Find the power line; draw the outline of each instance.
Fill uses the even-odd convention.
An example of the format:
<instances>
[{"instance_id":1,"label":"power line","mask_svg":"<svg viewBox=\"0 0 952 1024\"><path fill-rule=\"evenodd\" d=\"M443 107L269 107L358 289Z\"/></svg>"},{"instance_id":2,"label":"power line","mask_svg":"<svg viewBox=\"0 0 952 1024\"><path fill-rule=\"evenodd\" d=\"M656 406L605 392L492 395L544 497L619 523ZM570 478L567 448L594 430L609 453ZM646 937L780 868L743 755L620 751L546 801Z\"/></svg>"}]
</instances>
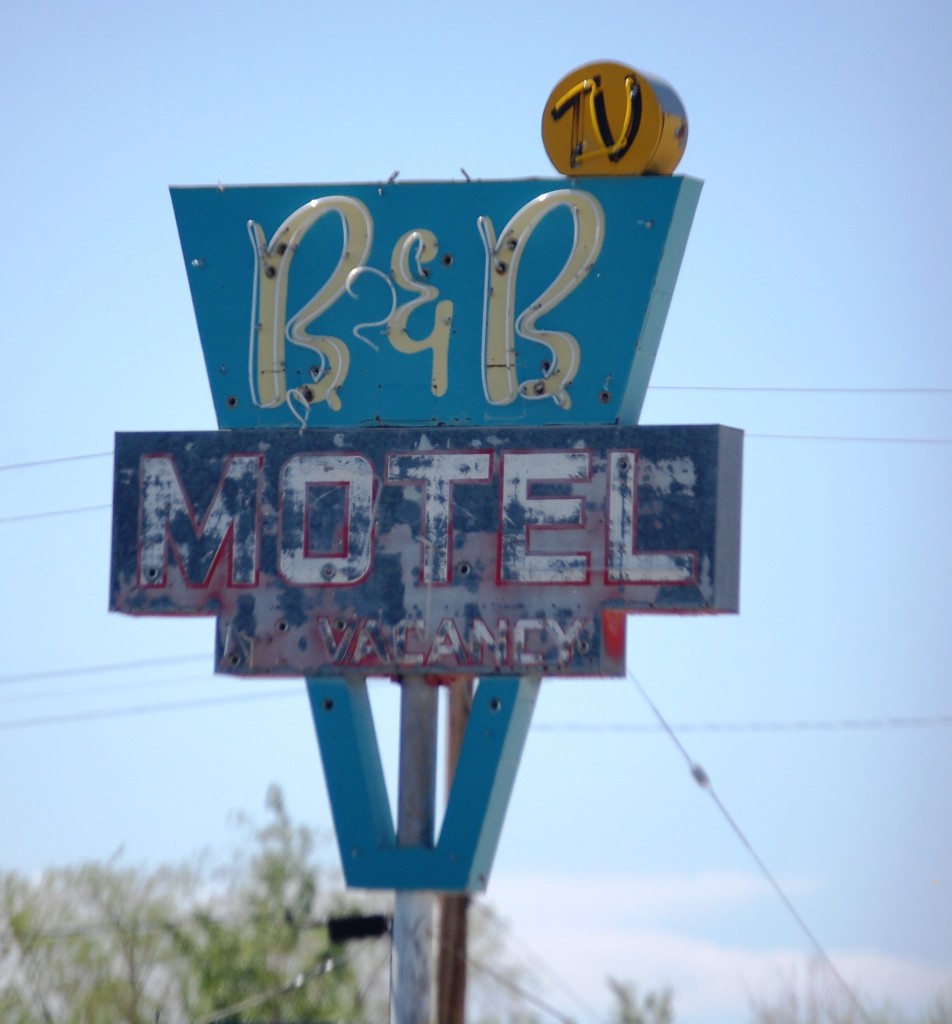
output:
<instances>
[{"instance_id":1,"label":"power line","mask_svg":"<svg viewBox=\"0 0 952 1024\"><path fill-rule=\"evenodd\" d=\"M27 682L59 678L138 669L180 664L202 660L207 662L210 658L208 653L151 658L86 666L77 666L59 669L54 669L4 675L0 675L0 684Z\"/></svg>"},{"instance_id":2,"label":"power line","mask_svg":"<svg viewBox=\"0 0 952 1024\"><path fill-rule=\"evenodd\" d=\"M707 774L701 766L693 760L674 730L661 713L636 677L629 673L628 678L633 683L655 716L684 758L696 783L707 792L725 820L748 851L758 868L785 906L822 961L841 986L866 1024L873 1024L862 1003L836 967L823 946L797 910L766 864L753 847L750 841L717 795Z\"/></svg>"},{"instance_id":3,"label":"power line","mask_svg":"<svg viewBox=\"0 0 952 1024\"><path fill-rule=\"evenodd\" d=\"M468 955L466 959L468 965L492 979L496 983L547 1014L562 1024L574 1024L574 1020L545 1001L529 992L515 981L506 977L480 960Z\"/></svg>"},{"instance_id":4,"label":"power line","mask_svg":"<svg viewBox=\"0 0 952 1024\"><path fill-rule=\"evenodd\" d=\"M81 712L66 712L58 714L0 721L0 731L118 718L188 710L233 704L241 704L290 697L303 697L303 688L299 687L293 690L271 690L228 696L192 699L108 709L99 709Z\"/></svg>"},{"instance_id":5,"label":"power line","mask_svg":"<svg viewBox=\"0 0 952 1024\"><path fill-rule=\"evenodd\" d=\"M847 435L813 435L745 432L745 439L808 442L861 443L870 444L942 446L952 444L952 438L908 437L886 437ZM102 504L50 510L0 517L0 525L112 509L112 503ZM6 469L21 468L20 466L0 466L0 470ZM52 462L64 460L49 460Z\"/></svg>"},{"instance_id":6,"label":"power line","mask_svg":"<svg viewBox=\"0 0 952 1024\"><path fill-rule=\"evenodd\" d=\"M892 437L853 436L845 435L806 435L759 433L745 433L745 438L756 439L800 441L812 441L893 444L947 445L952 443L952 438L914 438Z\"/></svg>"},{"instance_id":7,"label":"power line","mask_svg":"<svg viewBox=\"0 0 952 1024\"><path fill-rule=\"evenodd\" d=\"M741 385L677 385L649 384L648 391L674 391L783 394L859 395L952 395L952 388L940 387L852 387ZM111 457L115 453L111 451L84 453L0 465L0 471L31 469L77 461ZM786 437L789 435L749 435L767 437ZM796 440L802 438L792 435ZM853 440L848 437L841 440Z\"/></svg>"},{"instance_id":8,"label":"power line","mask_svg":"<svg viewBox=\"0 0 952 1024\"><path fill-rule=\"evenodd\" d=\"M952 388L932 387L856 387L738 386L706 385L649 385L648 390L736 392L814 394L901 394L905 395L926 394L952 394Z\"/></svg>"},{"instance_id":9,"label":"power line","mask_svg":"<svg viewBox=\"0 0 952 1024\"><path fill-rule=\"evenodd\" d=\"M382 954L376 961L376 965L368 970L363 983L359 990L359 999L360 1005L365 1005L368 995L376 985L378 985L385 969L390 971L392 960L392 942L387 942ZM385 1024L389 1024L389 1013L387 1013Z\"/></svg>"},{"instance_id":10,"label":"power line","mask_svg":"<svg viewBox=\"0 0 952 1024\"><path fill-rule=\"evenodd\" d=\"M188 684L207 682L210 673L178 675L169 680L146 679L133 682L126 680L109 684L81 687L71 687L48 690L39 690L32 688L27 692L12 694L6 691L0 697L0 705L7 707L12 704L20 704L30 702L80 698L107 693L123 692L127 694L131 692L159 688L167 689Z\"/></svg>"},{"instance_id":11,"label":"power line","mask_svg":"<svg viewBox=\"0 0 952 1024\"><path fill-rule=\"evenodd\" d=\"M70 942L76 939L100 935L111 935L121 930L121 922L111 921L88 922L80 926L38 931L27 932L18 938L18 944L23 947ZM143 932L166 932L172 930L181 930L195 924L199 915L217 926L244 927L256 924L257 918L237 914L211 915L207 906L196 906L189 916L166 920L146 919L136 921L137 930ZM329 915L322 918L297 919L295 923L299 928L309 930L330 930L336 917ZM379 936L373 935L360 938L374 938ZM386 915L372 915L377 918ZM338 941L331 936L331 942Z\"/></svg>"},{"instance_id":12,"label":"power line","mask_svg":"<svg viewBox=\"0 0 952 1024\"><path fill-rule=\"evenodd\" d=\"M846 731L942 728L952 726L952 714L858 718L678 722L672 726L680 732L728 733L757 732L770 733L812 731ZM211 669L209 653L196 653L35 671L0 675L0 685L26 683L175 666L205 662ZM0 722L0 729L60 723L84 716L99 718L185 709L193 704L197 707L207 706L210 702L233 703L249 699L247 695L202 698L121 708L113 708ZM591 734L624 733L632 734L657 732L667 728L656 722L572 722L535 722L531 727L534 732ZM97 689L39 694L44 698L52 696L83 696L103 690ZM294 691L273 689L250 695L250 699L265 699L269 696L285 696Z\"/></svg>"},{"instance_id":13,"label":"power line","mask_svg":"<svg viewBox=\"0 0 952 1024\"><path fill-rule=\"evenodd\" d=\"M99 458L112 457L115 452L111 450L106 452L89 453L66 456L55 457L47 459L30 461L19 463L0 465L0 471L27 469L74 461L87 460Z\"/></svg>"},{"instance_id":14,"label":"power line","mask_svg":"<svg viewBox=\"0 0 952 1024\"><path fill-rule=\"evenodd\" d=\"M210 1015L198 1019L194 1024L213 1024L246 1009L289 993L302 987L308 979L324 975L346 963L350 958L349 954L334 959L328 958L311 970L299 974L289 981L266 992L260 993L230 1007L213 1011ZM501 986L565 1024L572 1024L572 1020L518 984L487 965L470 957L466 957L469 963ZM109 924L95 924L76 928L34 933L26 937L25 944L31 946L48 943L68 942L77 938L113 931L113 926ZM189 924L188 919L180 922L161 921L140 923L139 927L143 930L165 931L169 928ZM333 923L331 919L308 922L307 928L327 928ZM235 917L228 919L228 923L240 925L246 923L246 919Z\"/></svg>"},{"instance_id":15,"label":"power line","mask_svg":"<svg viewBox=\"0 0 952 1024\"><path fill-rule=\"evenodd\" d=\"M931 728L952 726L952 715L907 717L897 716L884 718L809 720L765 720L712 722L708 721L675 723L671 726L679 732L725 733L756 732L772 733L806 731L846 731ZM531 728L535 731L558 733L648 733L664 731L664 727L657 723L594 722L590 723L566 722L562 723L534 723Z\"/></svg>"},{"instance_id":16,"label":"power line","mask_svg":"<svg viewBox=\"0 0 952 1024\"><path fill-rule=\"evenodd\" d=\"M873 731L943 728L952 727L952 714L924 716L894 716L882 718L859 718L680 722L672 726L680 732L725 734L750 733ZM0 721L0 730L6 730L111 718L137 716L258 700L296 695L300 690L269 689L255 693L204 698L193 698L115 708L104 708ZM39 681L176 665L208 660L208 654L166 657L0 676L0 684ZM533 732L585 734L639 734L656 733L665 729L657 722L565 722L533 723ZM102 687L37 694L38 700L58 696L81 697L104 691ZM105 693L116 688L105 688Z\"/></svg>"},{"instance_id":17,"label":"power line","mask_svg":"<svg viewBox=\"0 0 952 1024\"><path fill-rule=\"evenodd\" d=\"M9 516L0 518L0 524L6 524L53 517L111 509L111 504L104 504L43 511Z\"/></svg>"},{"instance_id":18,"label":"power line","mask_svg":"<svg viewBox=\"0 0 952 1024\"><path fill-rule=\"evenodd\" d=\"M344 965L350 957L343 956L336 958L326 958L314 968L297 975L284 984L245 999L227 1008L217 1010L194 1021L193 1024L215 1024L253 1007L291 993L303 987L307 981L313 978L319 978Z\"/></svg>"},{"instance_id":19,"label":"power line","mask_svg":"<svg viewBox=\"0 0 952 1024\"><path fill-rule=\"evenodd\" d=\"M486 923L497 932L504 932L502 941L515 941L521 948L522 956L531 958L531 967L545 973L547 981L575 1003L577 1007L594 1019L599 1014L592 1006L568 985L565 979L545 963L512 928L509 924L496 915L478 900L471 900L469 905L480 913Z\"/></svg>"}]
</instances>

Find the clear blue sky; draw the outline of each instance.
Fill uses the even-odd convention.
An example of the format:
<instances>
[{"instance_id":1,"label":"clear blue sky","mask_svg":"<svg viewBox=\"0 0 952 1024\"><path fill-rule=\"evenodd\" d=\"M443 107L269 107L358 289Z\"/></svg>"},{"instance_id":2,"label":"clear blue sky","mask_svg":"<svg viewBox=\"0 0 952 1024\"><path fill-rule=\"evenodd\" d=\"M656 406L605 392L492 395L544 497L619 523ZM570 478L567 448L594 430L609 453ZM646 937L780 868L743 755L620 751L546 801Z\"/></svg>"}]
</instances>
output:
<instances>
[{"instance_id":1,"label":"clear blue sky","mask_svg":"<svg viewBox=\"0 0 952 1024\"><path fill-rule=\"evenodd\" d=\"M706 180L642 420L646 423L723 423L746 430L742 611L737 618L636 620L629 627L629 668L674 725L733 724L737 731L683 730L680 738L848 981L870 997L915 1007L952 982L952 793L949 582L952 425L950 138L952 11L930 2L667 4L382 4L66 4L2 4L0 266L4 337L0 466L111 451L113 431L216 428L166 186L181 184L381 181L398 169L404 180L552 176L538 127L549 89L573 67L606 56L668 78L687 105L691 138L680 171ZM128 619L106 613L110 522L108 509L33 518L46 511L110 503L110 458L0 471L0 592L4 662L0 684L0 867L26 870L110 855L122 844L130 862L180 858L225 840L229 811L259 809L270 780L283 785L294 814L331 829L303 686L213 677L211 621ZM713 1024L742 1019L750 995L768 994L810 958L810 946L668 739L630 680L545 683L487 896L524 942L596 1010L587 1015L553 985L545 997L588 1022L602 1021L607 973L647 986L672 985L684 1021ZM386 755L393 754L394 687L377 684ZM136 662L143 667L69 675L74 668ZM782 723L783 731L755 731L754 722Z\"/></svg>"}]
</instances>

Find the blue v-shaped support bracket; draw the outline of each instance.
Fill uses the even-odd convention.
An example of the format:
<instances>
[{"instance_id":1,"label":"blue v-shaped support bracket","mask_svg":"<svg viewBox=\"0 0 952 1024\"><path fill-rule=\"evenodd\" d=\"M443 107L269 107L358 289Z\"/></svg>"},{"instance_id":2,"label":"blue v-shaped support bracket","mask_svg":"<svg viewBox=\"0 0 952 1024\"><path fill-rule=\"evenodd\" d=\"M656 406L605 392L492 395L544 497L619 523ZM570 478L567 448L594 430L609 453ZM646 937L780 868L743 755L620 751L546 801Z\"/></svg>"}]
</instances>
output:
<instances>
[{"instance_id":1,"label":"blue v-shaped support bracket","mask_svg":"<svg viewBox=\"0 0 952 1024\"><path fill-rule=\"evenodd\" d=\"M538 677L499 676L479 679L436 846L398 846L365 679L357 677L311 678L307 683L345 879L351 887L470 892L485 890L539 689Z\"/></svg>"}]
</instances>

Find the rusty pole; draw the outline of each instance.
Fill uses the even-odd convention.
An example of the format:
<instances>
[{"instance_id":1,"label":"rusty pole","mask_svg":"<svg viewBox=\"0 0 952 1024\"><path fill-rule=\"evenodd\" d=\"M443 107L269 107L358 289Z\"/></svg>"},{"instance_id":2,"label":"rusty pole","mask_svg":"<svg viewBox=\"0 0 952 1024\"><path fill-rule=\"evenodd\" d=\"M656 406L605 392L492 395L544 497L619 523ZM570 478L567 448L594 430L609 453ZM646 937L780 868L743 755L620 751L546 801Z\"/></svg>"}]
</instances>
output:
<instances>
[{"instance_id":1,"label":"rusty pole","mask_svg":"<svg viewBox=\"0 0 952 1024\"><path fill-rule=\"evenodd\" d=\"M438 1024L464 1024L467 971L467 915L470 900L468 894L445 894L440 897L440 922L437 977ZM466 727L472 706L474 688L473 679L466 677L457 677L448 686L446 769L446 795L448 800Z\"/></svg>"}]
</instances>

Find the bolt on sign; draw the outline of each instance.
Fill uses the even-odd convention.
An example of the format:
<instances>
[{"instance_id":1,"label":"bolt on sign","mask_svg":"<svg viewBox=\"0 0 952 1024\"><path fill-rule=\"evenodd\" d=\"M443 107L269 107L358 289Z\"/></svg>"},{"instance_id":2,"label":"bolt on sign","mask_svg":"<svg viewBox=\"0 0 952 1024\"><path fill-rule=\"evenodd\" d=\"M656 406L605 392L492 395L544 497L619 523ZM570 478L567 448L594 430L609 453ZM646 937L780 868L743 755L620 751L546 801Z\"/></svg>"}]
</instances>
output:
<instances>
[{"instance_id":1,"label":"bolt on sign","mask_svg":"<svg viewBox=\"0 0 952 1024\"><path fill-rule=\"evenodd\" d=\"M254 187L173 188L172 196L216 413L221 427L526 424L637 422L702 184L690 178L628 178Z\"/></svg>"},{"instance_id":2,"label":"bolt on sign","mask_svg":"<svg viewBox=\"0 0 952 1024\"><path fill-rule=\"evenodd\" d=\"M628 612L720 612L737 610L741 434L724 427L499 427L486 428L286 430L166 434L121 434L117 436L112 581L112 609L135 614L217 614L217 665L224 673L316 676L326 674L618 675L624 672L624 615Z\"/></svg>"}]
</instances>

